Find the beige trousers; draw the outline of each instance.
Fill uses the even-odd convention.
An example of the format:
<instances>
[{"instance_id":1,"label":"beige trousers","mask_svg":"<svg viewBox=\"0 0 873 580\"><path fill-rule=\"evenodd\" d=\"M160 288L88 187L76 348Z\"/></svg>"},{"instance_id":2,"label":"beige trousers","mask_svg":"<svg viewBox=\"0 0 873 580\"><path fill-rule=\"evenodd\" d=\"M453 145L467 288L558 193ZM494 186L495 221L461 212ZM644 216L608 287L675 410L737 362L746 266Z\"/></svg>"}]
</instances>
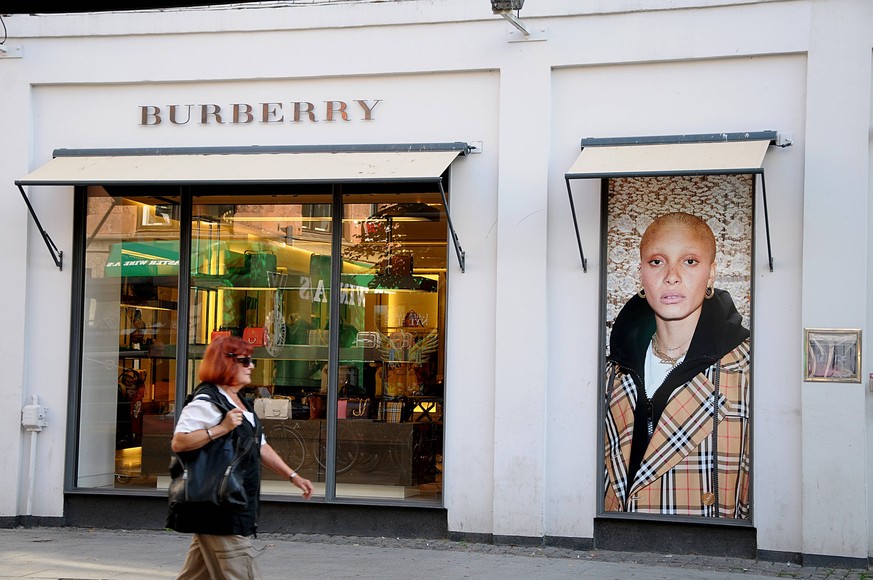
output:
<instances>
[{"instance_id":1,"label":"beige trousers","mask_svg":"<svg viewBox=\"0 0 873 580\"><path fill-rule=\"evenodd\" d=\"M236 535L218 535L194 534L182 568L176 580L261 580L261 575L256 559L258 552L248 537Z\"/></svg>"}]
</instances>

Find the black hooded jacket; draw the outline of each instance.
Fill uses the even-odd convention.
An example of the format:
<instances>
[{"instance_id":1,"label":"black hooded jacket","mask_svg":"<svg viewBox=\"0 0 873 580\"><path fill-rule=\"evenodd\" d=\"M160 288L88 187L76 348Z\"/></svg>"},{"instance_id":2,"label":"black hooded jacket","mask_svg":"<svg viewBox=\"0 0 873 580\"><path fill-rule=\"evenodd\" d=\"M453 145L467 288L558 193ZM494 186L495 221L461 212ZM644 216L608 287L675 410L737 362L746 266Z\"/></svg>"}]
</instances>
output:
<instances>
[{"instance_id":1,"label":"black hooded jacket","mask_svg":"<svg viewBox=\"0 0 873 580\"><path fill-rule=\"evenodd\" d=\"M628 469L628 481L633 482L649 442L648 423L656 426L670 396L676 389L713 364L735 348L750 336L749 330L742 326L742 315L737 311L729 292L715 288L713 298L704 300L699 320L684 360L670 372L650 401L646 395L644 374L646 354L656 328L654 312L645 299L635 295L625 305L616 318L610 337L610 353L607 360L631 376L636 386L638 395L635 409L634 430ZM606 388L613 388L611 379Z\"/></svg>"}]
</instances>

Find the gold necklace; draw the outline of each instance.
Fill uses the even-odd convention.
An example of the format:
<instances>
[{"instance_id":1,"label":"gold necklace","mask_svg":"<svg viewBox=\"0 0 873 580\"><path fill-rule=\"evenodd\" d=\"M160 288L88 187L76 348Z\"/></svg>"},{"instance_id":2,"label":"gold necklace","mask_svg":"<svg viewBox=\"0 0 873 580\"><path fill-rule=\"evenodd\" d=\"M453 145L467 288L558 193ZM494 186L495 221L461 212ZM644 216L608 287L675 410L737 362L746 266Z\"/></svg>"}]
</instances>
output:
<instances>
[{"instance_id":1,"label":"gold necklace","mask_svg":"<svg viewBox=\"0 0 873 580\"><path fill-rule=\"evenodd\" d=\"M652 351L658 358L662 364L668 364L675 367L680 359L685 353L683 352L674 357L663 352L659 347L659 340L656 333L652 337ZM691 339L688 339L676 347L670 348L666 348L667 351L675 351L681 349Z\"/></svg>"}]
</instances>

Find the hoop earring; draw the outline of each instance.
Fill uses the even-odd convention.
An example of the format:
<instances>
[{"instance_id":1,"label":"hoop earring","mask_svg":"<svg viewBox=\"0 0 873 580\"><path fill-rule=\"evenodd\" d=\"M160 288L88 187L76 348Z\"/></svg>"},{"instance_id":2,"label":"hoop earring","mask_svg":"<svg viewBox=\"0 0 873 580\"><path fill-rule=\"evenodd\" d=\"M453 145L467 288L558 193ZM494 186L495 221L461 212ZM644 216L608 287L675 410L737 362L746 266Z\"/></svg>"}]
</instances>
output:
<instances>
[{"instance_id":1,"label":"hoop earring","mask_svg":"<svg viewBox=\"0 0 873 580\"><path fill-rule=\"evenodd\" d=\"M640 298L645 299L646 297L645 289L643 288L641 288L638 292L637 294Z\"/></svg>"},{"instance_id":2,"label":"hoop earring","mask_svg":"<svg viewBox=\"0 0 873 580\"><path fill-rule=\"evenodd\" d=\"M709 285L706 289L705 294L705 298L707 299L711 299L714 295L714 287Z\"/></svg>"}]
</instances>

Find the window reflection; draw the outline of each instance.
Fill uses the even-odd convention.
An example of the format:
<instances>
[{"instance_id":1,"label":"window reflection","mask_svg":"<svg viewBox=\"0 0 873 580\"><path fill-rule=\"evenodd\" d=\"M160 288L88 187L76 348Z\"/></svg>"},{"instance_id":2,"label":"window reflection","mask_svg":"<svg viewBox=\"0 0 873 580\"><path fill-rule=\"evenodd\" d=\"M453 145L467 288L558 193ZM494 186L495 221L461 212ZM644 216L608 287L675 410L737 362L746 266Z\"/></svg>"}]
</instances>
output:
<instances>
[{"instance_id":1,"label":"window reflection","mask_svg":"<svg viewBox=\"0 0 873 580\"><path fill-rule=\"evenodd\" d=\"M175 394L175 340L178 300L179 230L177 199L144 195L132 197L114 197L103 188L89 188L87 197L86 224L85 273L81 411L77 484L83 487L155 487L159 473L167 468L167 451L148 453L155 435L171 431Z\"/></svg>"}]
</instances>

